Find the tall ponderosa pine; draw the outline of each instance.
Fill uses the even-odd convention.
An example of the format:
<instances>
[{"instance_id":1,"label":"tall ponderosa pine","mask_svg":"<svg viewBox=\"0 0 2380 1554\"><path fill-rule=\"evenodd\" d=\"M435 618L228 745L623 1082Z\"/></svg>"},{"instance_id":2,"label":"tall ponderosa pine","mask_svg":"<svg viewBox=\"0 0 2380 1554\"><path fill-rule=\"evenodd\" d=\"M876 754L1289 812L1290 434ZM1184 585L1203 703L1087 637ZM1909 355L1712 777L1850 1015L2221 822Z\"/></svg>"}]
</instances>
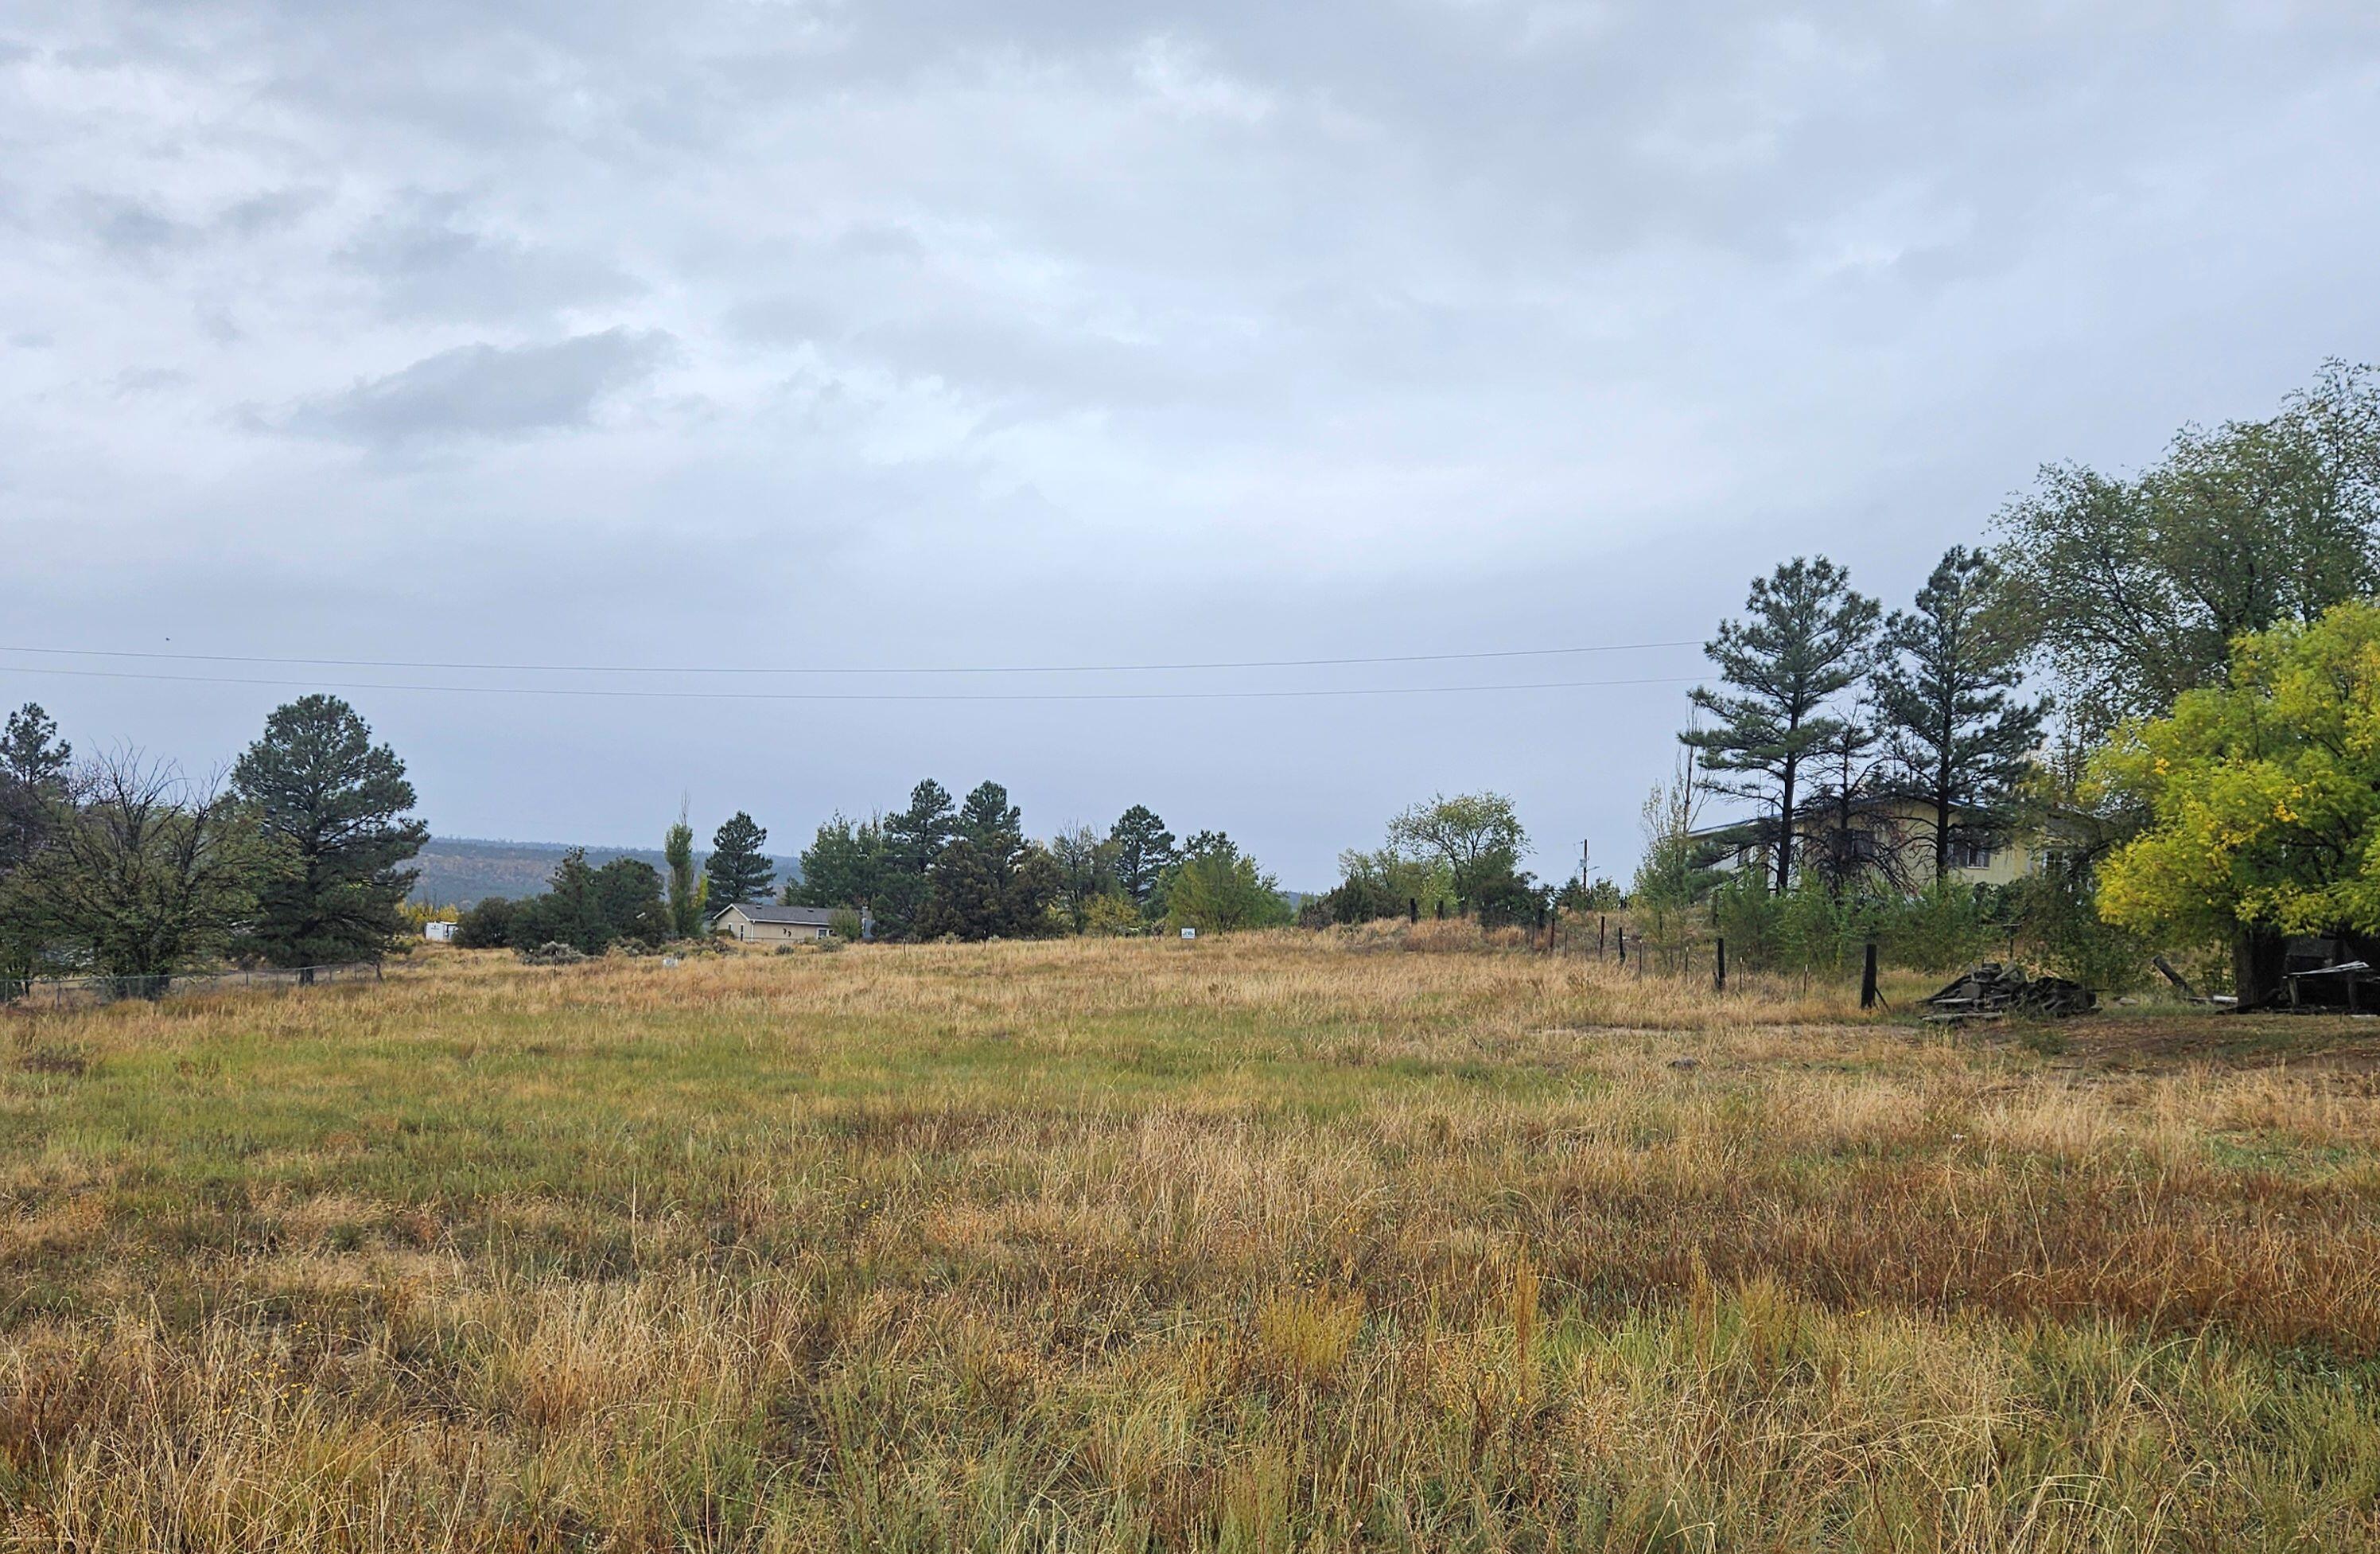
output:
<instances>
[{"instance_id":1,"label":"tall ponderosa pine","mask_svg":"<svg viewBox=\"0 0 2380 1554\"><path fill-rule=\"evenodd\" d=\"M1010 802L1005 786L988 779L971 791L959 810L956 825L957 837L973 844L1002 883L1006 882L1025 847L1020 808Z\"/></svg>"},{"instance_id":2,"label":"tall ponderosa pine","mask_svg":"<svg viewBox=\"0 0 2380 1554\"><path fill-rule=\"evenodd\" d=\"M1773 847L1776 887L1789 889L1792 877L1793 831L1803 765L1813 750L1832 737L1841 723L1828 711L1834 699L1867 671L1879 609L1875 602L1849 589L1847 573L1823 557L1794 559L1753 583L1746 603L1747 619L1726 621L1705 648L1729 690L1694 689L1692 704L1717 718L1717 727L1683 732L1680 740L1699 752L1711 790L1758 801L1770 813L1766 838Z\"/></svg>"},{"instance_id":3,"label":"tall ponderosa pine","mask_svg":"<svg viewBox=\"0 0 2380 1554\"><path fill-rule=\"evenodd\" d=\"M1890 752L1902 769L1907 791L1929 810L1934 879L1947 878L1952 843L1965 835L1986 835L2006 825L2012 793L2026 774L2048 709L2046 701L2020 698L2019 646L2000 629L1995 606L2003 580L1999 567L1988 556L1953 546L1919 591L1913 612L1894 612L1884 630L1885 661L1874 681Z\"/></svg>"},{"instance_id":4,"label":"tall ponderosa pine","mask_svg":"<svg viewBox=\"0 0 2380 1554\"><path fill-rule=\"evenodd\" d=\"M885 818L884 826L889 863L899 870L923 876L956 835L955 811L950 793L938 781L928 777L914 787L908 806Z\"/></svg>"},{"instance_id":5,"label":"tall ponderosa pine","mask_svg":"<svg viewBox=\"0 0 2380 1554\"><path fill-rule=\"evenodd\" d=\"M921 939L952 936L964 940L981 940L1004 933L1009 919L1002 884L986 854L970 840L963 837L950 844L933 864L929 895L916 920L915 932Z\"/></svg>"},{"instance_id":6,"label":"tall ponderosa pine","mask_svg":"<svg viewBox=\"0 0 2380 1554\"><path fill-rule=\"evenodd\" d=\"M732 905L763 901L770 896L774 876L774 866L762 850L769 834L746 813L739 810L714 832L711 850L705 863L707 910L715 913Z\"/></svg>"},{"instance_id":7,"label":"tall ponderosa pine","mask_svg":"<svg viewBox=\"0 0 2380 1554\"><path fill-rule=\"evenodd\" d=\"M9 716L0 734L0 1000L5 1000L11 987L30 977L39 954L41 936L36 902L29 891L11 887L11 879L33 859L55 827L68 819L67 777L72 748L57 738L56 725L38 704L29 704Z\"/></svg>"},{"instance_id":8,"label":"tall ponderosa pine","mask_svg":"<svg viewBox=\"0 0 2380 1554\"><path fill-rule=\"evenodd\" d=\"M1135 804L1122 814L1110 831L1115 880L1121 890L1145 910L1148 908L1164 872L1176 862L1175 838L1158 814L1144 805Z\"/></svg>"},{"instance_id":9,"label":"tall ponderosa pine","mask_svg":"<svg viewBox=\"0 0 2380 1554\"><path fill-rule=\"evenodd\" d=\"M682 801L680 816L665 832L663 851L667 871L667 911L672 930L678 938L693 937L699 933L708 891L696 868L693 845L694 838L686 803Z\"/></svg>"},{"instance_id":10,"label":"tall ponderosa pine","mask_svg":"<svg viewBox=\"0 0 2380 1554\"><path fill-rule=\"evenodd\" d=\"M883 823L884 858L879 898L873 909L880 936L892 937L912 936L929 896L928 873L954 838L956 820L951 794L937 781L929 777L915 786L907 807L886 817Z\"/></svg>"},{"instance_id":11,"label":"tall ponderosa pine","mask_svg":"<svg viewBox=\"0 0 2380 1554\"><path fill-rule=\"evenodd\" d=\"M250 809L263 836L283 853L282 865L261 883L257 915L246 937L261 954L276 965L304 966L381 956L408 929L398 910L419 872L402 866L418 853L429 835L427 826L407 814L416 800L404 765L387 744L372 744L370 728L348 704L333 696L313 693L277 709L232 771L232 791Z\"/></svg>"},{"instance_id":12,"label":"tall ponderosa pine","mask_svg":"<svg viewBox=\"0 0 2380 1554\"><path fill-rule=\"evenodd\" d=\"M71 747L57 739L56 725L38 704L28 704L8 716L0 733L0 878L31 856L66 795L66 778L71 757Z\"/></svg>"}]
</instances>

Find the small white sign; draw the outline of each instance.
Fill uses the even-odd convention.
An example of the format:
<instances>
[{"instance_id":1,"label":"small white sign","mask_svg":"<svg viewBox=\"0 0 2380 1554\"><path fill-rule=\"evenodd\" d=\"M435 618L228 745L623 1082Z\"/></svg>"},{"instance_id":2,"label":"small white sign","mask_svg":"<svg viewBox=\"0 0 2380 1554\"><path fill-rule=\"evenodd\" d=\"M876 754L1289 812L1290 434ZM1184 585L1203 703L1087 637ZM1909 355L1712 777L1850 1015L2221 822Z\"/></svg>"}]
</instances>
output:
<instances>
[{"instance_id":1,"label":"small white sign","mask_svg":"<svg viewBox=\"0 0 2380 1554\"><path fill-rule=\"evenodd\" d=\"M1181 931L1181 937L1184 940L1195 940L1197 936L1197 930L1194 927L1184 927Z\"/></svg>"}]
</instances>

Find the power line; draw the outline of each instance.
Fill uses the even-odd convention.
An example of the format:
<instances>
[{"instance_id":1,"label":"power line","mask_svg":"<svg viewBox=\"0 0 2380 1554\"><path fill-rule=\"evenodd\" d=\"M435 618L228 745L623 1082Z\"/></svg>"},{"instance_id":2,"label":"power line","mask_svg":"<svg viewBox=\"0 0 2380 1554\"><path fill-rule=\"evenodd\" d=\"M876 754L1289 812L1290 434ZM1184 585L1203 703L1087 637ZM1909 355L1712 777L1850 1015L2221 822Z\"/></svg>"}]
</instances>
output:
<instances>
[{"instance_id":1,"label":"power line","mask_svg":"<svg viewBox=\"0 0 2380 1554\"><path fill-rule=\"evenodd\" d=\"M1055 692L844 692L640 690L584 687L476 686L392 682L336 683L298 679L184 675L41 667L0 666L0 672L159 682L346 691L399 691L482 695L514 695L659 700L872 703L924 702L956 703L1184 701L1393 696L1564 690L1691 683L1704 677L1670 677L1457 685L1220 691Z\"/></svg>"},{"instance_id":2,"label":"power line","mask_svg":"<svg viewBox=\"0 0 2380 1554\"><path fill-rule=\"evenodd\" d=\"M676 666L497 663L219 655L200 653L21 646L0 647L0 653L61 656L272 666L538 673L785 675L790 676L899 676L1123 673L1343 667L1544 657L1703 646L1698 641L1679 640L1582 646L1356 656L1169 663L916 667L747 666L693 665Z\"/></svg>"}]
</instances>

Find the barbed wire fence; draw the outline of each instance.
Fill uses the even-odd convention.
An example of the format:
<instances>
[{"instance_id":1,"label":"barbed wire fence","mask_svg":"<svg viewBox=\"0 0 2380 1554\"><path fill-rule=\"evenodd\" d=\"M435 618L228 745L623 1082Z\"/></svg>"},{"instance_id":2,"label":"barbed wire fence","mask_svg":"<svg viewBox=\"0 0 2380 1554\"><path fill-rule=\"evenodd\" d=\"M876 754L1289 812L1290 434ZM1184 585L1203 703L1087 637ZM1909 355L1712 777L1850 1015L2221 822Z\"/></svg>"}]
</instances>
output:
<instances>
[{"instance_id":1,"label":"barbed wire fence","mask_svg":"<svg viewBox=\"0 0 2380 1554\"><path fill-rule=\"evenodd\" d=\"M291 968L268 967L157 975L108 975L54 978L0 978L0 1006L43 1009L91 1007L133 999L155 1001L169 997L243 989L289 990L350 982L384 980L381 961L357 961Z\"/></svg>"}]
</instances>

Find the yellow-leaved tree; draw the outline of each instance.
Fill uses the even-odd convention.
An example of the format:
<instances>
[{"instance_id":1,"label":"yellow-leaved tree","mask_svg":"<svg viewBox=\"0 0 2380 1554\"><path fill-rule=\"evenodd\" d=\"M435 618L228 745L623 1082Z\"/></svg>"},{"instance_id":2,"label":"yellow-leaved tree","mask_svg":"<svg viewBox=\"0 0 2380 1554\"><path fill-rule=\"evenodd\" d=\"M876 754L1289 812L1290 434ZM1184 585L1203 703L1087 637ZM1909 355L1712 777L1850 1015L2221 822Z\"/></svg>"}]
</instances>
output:
<instances>
[{"instance_id":1,"label":"yellow-leaved tree","mask_svg":"<svg viewBox=\"0 0 2380 1554\"><path fill-rule=\"evenodd\" d=\"M2380 934L2380 606L2357 600L2335 606L2313 624L2284 626L2237 640L2228 684L2181 693L2168 716L2122 726L2095 763L2095 776L2111 793L2140 804L2151 818L2146 828L2110 857L2100 873L2099 908L2107 921L2153 934L2229 938L2242 1006L2268 1000L2278 988L2287 937L2293 934Z\"/></svg>"}]
</instances>

